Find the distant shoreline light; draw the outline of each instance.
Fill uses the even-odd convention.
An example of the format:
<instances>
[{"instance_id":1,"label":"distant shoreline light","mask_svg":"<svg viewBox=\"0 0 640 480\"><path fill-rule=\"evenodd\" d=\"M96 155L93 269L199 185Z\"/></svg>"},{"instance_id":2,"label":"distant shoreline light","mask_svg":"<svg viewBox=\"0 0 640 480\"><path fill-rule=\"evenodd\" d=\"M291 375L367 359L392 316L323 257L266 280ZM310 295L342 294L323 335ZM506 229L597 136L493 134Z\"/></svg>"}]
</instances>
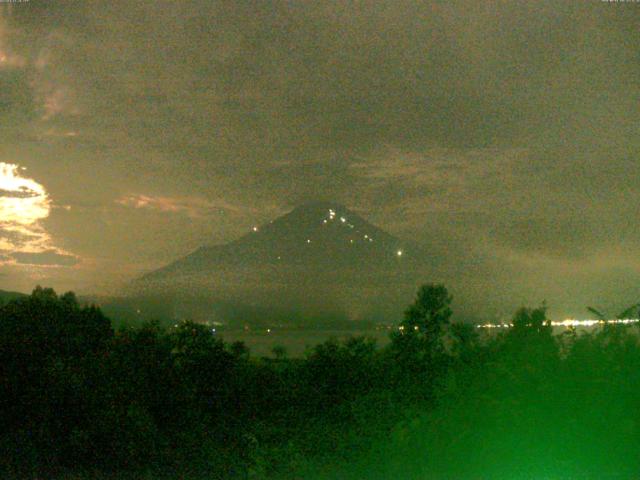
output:
<instances>
[{"instance_id":1,"label":"distant shoreline light","mask_svg":"<svg viewBox=\"0 0 640 480\"><path fill-rule=\"evenodd\" d=\"M639 323L640 319L621 319L601 320L587 319L583 320L573 319L566 319L562 321L552 321L547 323L554 327L591 327L599 325L612 324L630 324ZM496 324L488 323L486 324L477 324L475 328L487 328L491 329L496 328L510 328L514 325L510 323L504 323Z\"/></svg>"}]
</instances>

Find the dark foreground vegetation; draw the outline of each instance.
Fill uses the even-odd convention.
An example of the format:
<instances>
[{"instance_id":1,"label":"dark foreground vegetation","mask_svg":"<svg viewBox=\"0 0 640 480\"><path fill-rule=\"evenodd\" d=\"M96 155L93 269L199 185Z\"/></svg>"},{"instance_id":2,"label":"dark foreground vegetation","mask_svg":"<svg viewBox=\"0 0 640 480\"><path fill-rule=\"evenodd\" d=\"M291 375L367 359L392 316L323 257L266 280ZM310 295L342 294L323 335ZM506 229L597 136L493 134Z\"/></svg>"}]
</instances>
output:
<instances>
[{"instance_id":1,"label":"dark foreground vegetation","mask_svg":"<svg viewBox=\"0 0 640 480\"><path fill-rule=\"evenodd\" d=\"M285 479L449 479L637 478L640 471L640 347L635 327L612 325L583 335L570 330L553 337L543 308L518 310L513 320L514 327L501 334L482 337L468 324L449 324L451 300L444 286L430 285L421 288L389 345L381 349L365 338L353 338L344 343L324 342L303 358L290 360L282 349L272 358L253 358L242 343L226 344L204 326L187 322L168 329L152 324L113 331L111 323L97 308L80 306L71 292L58 297L52 290L37 288L31 296L11 301L0 308L0 478Z\"/></svg>"}]
</instances>

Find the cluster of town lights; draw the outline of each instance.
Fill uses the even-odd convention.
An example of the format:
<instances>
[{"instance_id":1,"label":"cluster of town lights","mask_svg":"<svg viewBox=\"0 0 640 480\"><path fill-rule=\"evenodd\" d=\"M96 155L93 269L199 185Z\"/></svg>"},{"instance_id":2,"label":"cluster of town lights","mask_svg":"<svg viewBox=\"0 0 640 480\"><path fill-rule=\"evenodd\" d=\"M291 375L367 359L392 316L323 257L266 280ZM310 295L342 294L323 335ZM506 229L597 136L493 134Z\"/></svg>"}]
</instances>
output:
<instances>
[{"instance_id":1,"label":"cluster of town lights","mask_svg":"<svg viewBox=\"0 0 640 480\"><path fill-rule=\"evenodd\" d=\"M551 321L546 323L554 327L590 327L608 324L632 324L640 322L640 319L622 319L600 320L588 319L584 320L572 319L567 319L560 321ZM486 324L480 324L476 325L476 328L487 328L491 329L496 328L510 328L514 325L510 323L504 323L496 324L488 323Z\"/></svg>"}]
</instances>

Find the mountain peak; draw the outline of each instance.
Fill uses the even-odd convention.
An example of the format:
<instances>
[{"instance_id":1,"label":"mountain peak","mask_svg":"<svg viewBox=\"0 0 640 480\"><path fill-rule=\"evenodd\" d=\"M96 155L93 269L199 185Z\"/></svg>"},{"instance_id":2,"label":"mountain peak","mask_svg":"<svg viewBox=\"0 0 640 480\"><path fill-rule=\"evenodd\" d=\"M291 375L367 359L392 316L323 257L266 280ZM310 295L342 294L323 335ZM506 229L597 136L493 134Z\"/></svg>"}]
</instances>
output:
<instances>
[{"instance_id":1,"label":"mountain peak","mask_svg":"<svg viewBox=\"0 0 640 480\"><path fill-rule=\"evenodd\" d=\"M405 243L337 202L325 201L313 201L299 205L287 213L266 223L252 227L240 238L222 245L203 247L163 268L150 273L141 278L136 287L146 294L150 292L180 292L186 296L210 295L223 304L254 304L280 308L284 305L303 310L307 308L330 311L335 308L355 316L377 302L388 306L396 290L414 286L414 278L424 267L420 254L413 245Z\"/></svg>"},{"instance_id":2,"label":"mountain peak","mask_svg":"<svg viewBox=\"0 0 640 480\"><path fill-rule=\"evenodd\" d=\"M259 226L255 226L243 236L227 244L202 248L164 268L150 274L146 278L177 272L217 272L239 267L249 269L270 265L279 269L288 266L295 266L309 270L315 269L332 270L366 265L370 268L377 268L385 265L395 268L407 268L407 252L404 242L368 222L360 216L337 202L325 201L314 201L302 204L278 218Z\"/></svg>"},{"instance_id":3,"label":"mountain peak","mask_svg":"<svg viewBox=\"0 0 640 480\"><path fill-rule=\"evenodd\" d=\"M302 203L295 207L292 211L326 211L330 210L339 211L348 211L348 209L343 205L339 203L325 200L315 200Z\"/></svg>"},{"instance_id":4,"label":"mountain peak","mask_svg":"<svg viewBox=\"0 0 640 480\"><path fill-rule=\"evenodd\" d=\"M345 223L348 218L355 220L359 223L363 224L367 222L354 212L342 205L336 202L324 201L314 201L301 204L294 208L288 213L277 219L268 223L273 224L293 224L297 223L301 226L306 223L310 223L316 225L325 224L333 220Z\"/></svg>"}]
</instances>

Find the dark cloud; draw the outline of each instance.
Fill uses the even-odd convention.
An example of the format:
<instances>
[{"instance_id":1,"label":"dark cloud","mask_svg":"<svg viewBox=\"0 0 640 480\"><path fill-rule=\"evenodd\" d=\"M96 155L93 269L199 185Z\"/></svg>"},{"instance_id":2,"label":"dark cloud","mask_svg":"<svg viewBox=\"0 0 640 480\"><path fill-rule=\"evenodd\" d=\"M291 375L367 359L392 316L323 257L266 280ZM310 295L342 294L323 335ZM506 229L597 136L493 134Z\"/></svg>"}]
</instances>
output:
<instances>
[{"instance_id":1,"label":"dark cloud","mask_svg":"<svg viewBox=\"0 0 640 480\"><path fill-rule=\"evenodd\" d=\"M0 225L0 239L8 242L15 248L19 248L24 246L31 242L37 241L42 237L39 233L22 230L18 231L4 228Z\"/></svg>"},{"instance_id":2,"label":"dark cloud","mask_svg":"<svg viewBox=\"0 0 640 480\"><path fill-rule=\"evenodd\" d=\"M58 204L71 205L71 210L52 210L46 226L62 247L98 264L121 265L113 270L166 262L202 244L226 240L308 198L331 198L355 208L382 227L435 246L448 246L451 283L464 282L467 294L482 297L477 283L491 288L513 277L513 270L527 272L520 291L531 296L552 277L559 278L575 267L595 274L584 283L587 291L621 264L631 278L636 264L629 261L640 249L633 227L639 200L636 185L640 173L637 99L640 95L637 30L640 11L636 5L601 2L554 2L370 0L355 2L144 1L126 5L89 0L84 2L28 2L0 10L0 53L8 59L0 69L0 159L25 164ZM154 199L144 208L122 208L140 198ZM220 214L226 204L239 207Z\"/></svg>"},{"instance_id":3,"label":"dark cloud","mask_svg":"<svg viewBox=\"0 0 640 480\"><path fill-rule=\"evenodd\" d=\"M43 252L15 252L10 254L10 257L14 259L18 264L31 265L54 266L71 266L76 265L80 260L72 255L62 254L52 251L45 251Z\"/></svg>"},{"instance_id":4,"label":"dark cloud","mask_svg":"<svg viewBox=\"0 0 640 480\"><path fill-rule=\"evenodd\" d=\"M16 190L8 190L0 189L0 197L24 198L29 198L37 196L41 194L28 188L23 186Z\"/></svg>"}]
</instances>

